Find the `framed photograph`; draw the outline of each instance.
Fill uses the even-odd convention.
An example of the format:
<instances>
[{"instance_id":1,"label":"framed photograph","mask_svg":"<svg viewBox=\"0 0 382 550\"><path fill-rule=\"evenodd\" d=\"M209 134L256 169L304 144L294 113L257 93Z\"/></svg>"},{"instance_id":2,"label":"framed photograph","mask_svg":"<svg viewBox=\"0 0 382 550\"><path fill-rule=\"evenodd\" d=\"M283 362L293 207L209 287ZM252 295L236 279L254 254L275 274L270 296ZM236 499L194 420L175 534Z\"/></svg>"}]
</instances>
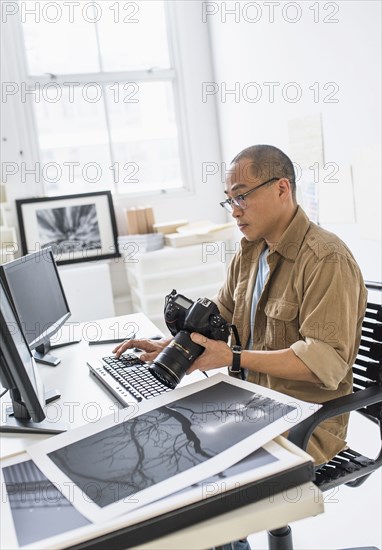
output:
<instances>
[{"instance_id":1,"label":"framed photograph","mask_svg":"<svg viewBox=\"0 0 382 550\"><path fill-rule=\"evenodd\" d=\"M51 246L58 265L119 257L116 222L111 193L110 191L97 192L73 195L22 199L16 200L17 215L19 224L22 253L25 254Z\"/></svg>"}]
</instances>

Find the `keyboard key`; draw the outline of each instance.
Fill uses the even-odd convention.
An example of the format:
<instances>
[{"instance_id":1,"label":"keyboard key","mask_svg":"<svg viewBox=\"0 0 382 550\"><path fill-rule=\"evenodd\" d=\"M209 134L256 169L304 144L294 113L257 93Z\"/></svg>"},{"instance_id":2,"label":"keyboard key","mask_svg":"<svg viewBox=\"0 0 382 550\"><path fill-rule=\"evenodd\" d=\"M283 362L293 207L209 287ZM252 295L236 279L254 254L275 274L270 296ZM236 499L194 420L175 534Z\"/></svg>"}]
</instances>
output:
<instances>
[{"instance_id":1,"label":"keyboard key","mask_svg":"<svg viewBox=\"0 0 382 550\"><path fill-rule=\"evenodd\" d=\"M159 395L171 390L155 378L148 369L147 364L142 361L133 354L125 354L118 358L112 356L103 358L105 371L109 373L126 391L139 401Z\"/></svg>"}]
</instances>

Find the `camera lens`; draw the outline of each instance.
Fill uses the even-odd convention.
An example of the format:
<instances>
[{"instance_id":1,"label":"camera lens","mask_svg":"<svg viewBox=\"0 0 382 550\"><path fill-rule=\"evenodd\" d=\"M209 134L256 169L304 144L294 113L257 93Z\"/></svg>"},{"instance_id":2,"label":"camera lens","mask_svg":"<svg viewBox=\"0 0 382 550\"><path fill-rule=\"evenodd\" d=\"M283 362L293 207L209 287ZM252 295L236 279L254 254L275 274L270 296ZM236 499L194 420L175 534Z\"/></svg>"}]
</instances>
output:
<instances>
[{"instance_id":1,"label":"camera lens","mask_svg":"<svg viewBox=\"0 0 382 550\"><path fill-rule=\"evenodd\" d=\"M180 331L173 340L158 356L149 369L154 376L165 385L171 388L175 388L190 367L193 361L203 352L204 348L198 344L196 344L192 341L188 332L184 331Z\"/></svg>"}]
</instances>

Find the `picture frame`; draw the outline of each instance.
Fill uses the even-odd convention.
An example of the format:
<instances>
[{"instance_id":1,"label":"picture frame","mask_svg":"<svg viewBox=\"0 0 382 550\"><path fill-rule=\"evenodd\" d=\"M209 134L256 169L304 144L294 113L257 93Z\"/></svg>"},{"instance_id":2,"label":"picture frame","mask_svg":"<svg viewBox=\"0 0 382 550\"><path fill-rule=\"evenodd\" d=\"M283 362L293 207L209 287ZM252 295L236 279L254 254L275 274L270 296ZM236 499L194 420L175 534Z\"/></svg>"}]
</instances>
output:
<instances>
[{"instance_id":1,"label":"picture frame","mask_svg":"<svg viewBox=\"0 0 382 550\"><path fill-rule=\"evenodd\" d=\"M119 256L116 221L111 192L107 191L100 191L81 194L21 199L16 200L17 215L19 224L22 255L47 247L51 246L58 265L115 258Z\"/></svg>"}]
</instances>

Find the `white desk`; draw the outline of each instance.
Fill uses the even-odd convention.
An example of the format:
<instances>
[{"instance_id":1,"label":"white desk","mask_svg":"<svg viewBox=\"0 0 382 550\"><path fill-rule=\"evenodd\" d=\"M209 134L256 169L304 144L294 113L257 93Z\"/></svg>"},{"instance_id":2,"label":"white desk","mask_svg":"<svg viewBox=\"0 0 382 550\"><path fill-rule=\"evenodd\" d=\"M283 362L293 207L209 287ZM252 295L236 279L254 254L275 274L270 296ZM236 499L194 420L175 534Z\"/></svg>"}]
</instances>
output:
<instances>
[{"instance_id":1,"label":"white desk","mask_svg":"<svg viewBox=\"0 0 382 550\"><path fill-rule=\"evenodd\" d=\"M89 323L68 325L60 336L65 340L70 335L72 339L81 335L82 342L69 346L55 349L53 353L62 360L56 368L40 364L38 367L44 382L46 389L59 388L62 398L47 406L47 417L52 420L56 419L67 423L71 429L87 422L95 422L101 417L121 408L115 399L89 371L86 362L90 358L111 355L114 344L89 345L88 340L121 336L139 328L137 337L158 335L156 327L141 313ZM306 483L298 488L299 499L289 498L284 494L279 494L231 512L203 522L144 545L142 548L191 549L211 547L244 537L253 532L277 528L292 521L321 513L323 509L321 494L312 483ZM2 434L1 457L22 452L30 445L49 436L37 434ZM123 528L123 518L119 518L107 525L93 526L89 529L88 539L106 534ZM202 373L196 372L182 379L182 384L191 383L202 378ZM7 395L1 399L2 413L8 399ZM74 540L68 540L68 544L76 544Z\"/></svg>"},{"instance_id":2,"label":"white desk","mask_svg":"<svg viewBox=\"0 0 382 550\"><path fill-rule=\"evenodd\" d=\"M155 550L161 549L172 550L201 550L224 544L234 540L242 539L253 533L277 529L294 521L319 514L324 511L320 492L312 482L298 486L298 501L291 502L297 494L287 496L285 492L238 509L197 524L197 525L184 529L165 537L160 538L143 545L135 547L136 549Z\"/></svg>"},{"instance_id":3,"label":"white desk","mask_svg":"<svg viewBox=\"0 0 382 550\"><path fill-rule=\"evenodd\" d=\"M90 373L87 364L87 360L110 355L116 344L89 345L89 340L105 339L115 337L124 337L126 333L130 336L137 331L137 337L161 335L157 328L141 313L82 323L69 323L63 328L58 337L53 339L53 343L81 338L81 342L53 350L49 353L62 360L56 368L42 364L37 364L39 373L43 380L46 390L57 388L61 394L61 398L49 404L46 409L47 419L61 421L67 424L69 429L94 421L121 408L115 397ZM1 458L22 451L35 442L50 436L37 434L2 434ZM1 412L5 415L5 406L10 404L8 393L1 400ZM200 379L191 375L190 382Z\"/></svg>"}]
</instances>

